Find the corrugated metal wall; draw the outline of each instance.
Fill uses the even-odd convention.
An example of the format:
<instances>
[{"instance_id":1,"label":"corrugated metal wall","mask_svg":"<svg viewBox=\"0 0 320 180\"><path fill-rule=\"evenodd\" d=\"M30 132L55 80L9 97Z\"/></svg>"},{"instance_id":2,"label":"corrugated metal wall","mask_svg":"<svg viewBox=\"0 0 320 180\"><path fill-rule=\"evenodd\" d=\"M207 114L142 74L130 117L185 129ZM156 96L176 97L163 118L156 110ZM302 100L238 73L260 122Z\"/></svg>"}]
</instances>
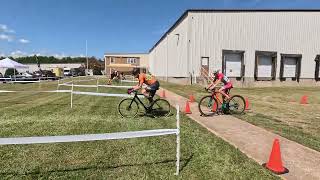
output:
<instances>
[{"instance_id":1,"label":"corrugated metal wall","mask_svg":"<svg viewBox=\"0 0 320 180\"><path fill-rule=\"evenodd\" d=\"M190 49L191 53L192 65L199 76L200 62L201 56L208 56L210 60L210 69L222 69L222 50L241 50L245 51L244 55L245 71L245 77L253 77L255 65L255 51L274 51L278 53L277 60L277 77L279 77L281 53L288 54L302 54L301 78L314 78L315 66L315 56L320 53L320 45L319 41L320 37L320 12L236 12L200 13L190 12L189 16L191 23Z\"/></svg>"},{"instance_id":2,"label":"corrugated metal wall","mask_svg":"<svg viewBox=\"0 0 320 180\"><path fill-rule=\"evenodd\" d=\"M187 17L164 39L150 52L151 72L158 76L181 77L188 77L188 74L194 71L198 76L200 73L200 63L201 57L209 57L210 65L210 70L222 68L222 50L239 50L244 51L245 77L253 77L255 65L255 51L273 51L277 52L277 71L276 76L279 77L281 53L288 54L302 54L301 67L301 78L314 78L315 66L315 56L320 53L320 12L189 12ZM177 45L177 34L179 34L179 41ZM188 48L188 40L190 41Z\"/></svg>"},{"instance_id":3,"label":"corrugated metal wall","mask_svg":"<svg viewBox=\"0 0 320 180\"><path fill-rule=\"evenodd\" d=\"M157 76L166 77L168 74L168 77L184 77L188 76L187 48L187 40L188 42L187 34L188 22L186 18L171 32L158 44L158 46L153 49L150 53L150 71Z\"/></svg>"}]
</instances>

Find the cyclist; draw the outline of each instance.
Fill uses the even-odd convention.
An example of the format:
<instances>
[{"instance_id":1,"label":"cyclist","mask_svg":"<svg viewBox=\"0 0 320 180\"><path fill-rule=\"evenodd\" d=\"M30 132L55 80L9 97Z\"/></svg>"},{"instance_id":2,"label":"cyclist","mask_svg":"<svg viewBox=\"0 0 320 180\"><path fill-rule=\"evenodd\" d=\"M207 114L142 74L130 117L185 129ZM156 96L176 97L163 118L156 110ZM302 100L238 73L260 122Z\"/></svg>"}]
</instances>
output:
<instances>
[{"instance_id":1,"label":"cyclist","mask_svg":"<svg viewBox=\"0 0 320 180\"><path fill-rule=\"evenodd\" d=\"M214 88L221 82L225 85L219 89L219 91L228 101L230 98L230 97L227 92L232 88L233 88L233 86L231 82L227 76L222 73L219 70L215 70L213 73L212 77L209 78L213 79L212 83L205 89L210 89L210 90Z\"/></svg>"},{"instance_id":2,"label":"cyclist","mask_svg":"<svg viewBox=\"0 0 320 180\"><path fill-rule=\"evenodd\" d=\"M133 90L138 90L143 87L141 86L144 84L145 84L148 86L144 89L142 89L142 93L147 97L150 103L153 101L153 98L156 93L157 90L159 90L160 85L158 81L156 80L154 76L148 73L140 73L140 69L138 68L134 68L132 72L133 75L136 79L137 77L139 81L137 85L133 87Z\"/></svg>"}]
</instances>

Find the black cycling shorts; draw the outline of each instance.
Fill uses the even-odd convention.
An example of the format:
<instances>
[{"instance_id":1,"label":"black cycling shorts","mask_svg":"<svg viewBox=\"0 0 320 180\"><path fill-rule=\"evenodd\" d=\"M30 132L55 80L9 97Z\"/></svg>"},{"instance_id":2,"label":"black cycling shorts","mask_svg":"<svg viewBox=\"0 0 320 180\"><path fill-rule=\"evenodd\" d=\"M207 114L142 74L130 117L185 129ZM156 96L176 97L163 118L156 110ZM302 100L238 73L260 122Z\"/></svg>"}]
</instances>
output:
<instances>
[{"instance_id":1,"label":"black cycling shorts","mask_svg":"<svg viewBox=\"0 0 320 180\"><path fill-rule=\"evenodd\" d=\"M150 92L150 96L153 97L155 94L158 89L159 91L160 84L157 80L156 82L152 84L147 86L146 89L147 92Z\"/></svg>"}]
</instances>

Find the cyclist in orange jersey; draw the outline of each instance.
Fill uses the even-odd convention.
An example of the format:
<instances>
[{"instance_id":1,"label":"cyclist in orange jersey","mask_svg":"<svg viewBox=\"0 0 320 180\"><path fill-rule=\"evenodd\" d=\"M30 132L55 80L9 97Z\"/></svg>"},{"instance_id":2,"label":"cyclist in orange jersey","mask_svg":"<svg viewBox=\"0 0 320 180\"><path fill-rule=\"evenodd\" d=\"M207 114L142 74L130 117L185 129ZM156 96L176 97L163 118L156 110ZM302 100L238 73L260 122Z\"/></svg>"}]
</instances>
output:
<instances>
[{"instance_id":1,"label":"cyclist in orange jersey","mask_svg":"<svg viewBox=\"0 0 320 180\"><path fill-rule=\"evenodd\" d=\"M144 73L140 73L140 69L138 68L134 68L132 73L135 78L138 78L139 81L137 85L133 87L133 90L138 90L142 88L143 84L146 84L147 86L146 88L142 89L142 93L148 98L149 102L152 102L153 100L154 95L155 95L157 90L159 90L160 84L153 75Z\"/></svg>"}]
</instances>

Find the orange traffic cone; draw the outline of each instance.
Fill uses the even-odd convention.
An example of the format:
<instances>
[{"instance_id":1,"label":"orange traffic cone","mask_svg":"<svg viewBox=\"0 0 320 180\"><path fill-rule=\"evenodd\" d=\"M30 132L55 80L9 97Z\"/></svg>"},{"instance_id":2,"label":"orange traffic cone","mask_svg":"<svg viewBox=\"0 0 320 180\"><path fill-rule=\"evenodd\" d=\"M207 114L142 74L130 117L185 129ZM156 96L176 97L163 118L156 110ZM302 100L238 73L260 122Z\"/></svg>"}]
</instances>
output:
<instances>
[{"instance_id":1,"label":"orange traffic cone","mask_svg":"<svg viewBox=\"0 0 320 180\"><path fill-rule=\"evenodd\" d=\"M283 166L281 157L280 144L278 139L275 139L273 145L271 153L269 159L268 163L263 164L264 167L268 169L277 174L281 174L288 173L289 171L288 169Z\"/></svg>"},{"instance_id":2,"label":"orange traffic cone","mask_svg":"<svg viewBox=\"0 0 320 180\"><path fill-rule=\"evenodd\" d=\"M305 95L303 96L302 96L300 100L300 104L308 104L308 97L309 96Z\"/></svg>"},{"instance_id":3,"label":"orange traffic cone","mask_svg":"<svg viewBox=\"0 0 320 180\"><path fill-rule=\"evenodd\" d=\"M163 90L161 96L162 98L166 98L165 91L166 90Z\"/></svg>"},{"instance_id":4,"label":"orange traffic cone","mask_svg":"<svg viewBox=\"0 0 320 180\"><path fill-rule=\"evenodd\" d=\"M185 114L192 114L191 110L190 109L189 101L186 102L185 110Z\"/></svg>"},{"instance_id":5,"label":"orange traffic cone","mask_svg":"<svg viewBox=\"0 0 320 180\"><path fill-rule=\"evenodd\" d=\"M245 100L245 110L250 110L249 105L249 101L247 97Z\"/></svg>"},{"instance_id":6,"label":"orange traffic cone","mask_svg":"<svg viewBox=\"0 0 320 180\"><path fill-rule=\"evenodd\" d=\"M195 102L195 99L192 93L189 97L189 101L191 102Z\"/></svg>"},{"instance_id":7,"label":"orange traffic cone","mask_svg":"<svg viewBox=\"0 0 320 180\"><path fill-rule=\"evenodd\" d=\"M215 112L217 109L217 105L214 101L214 103L212 107L212 112Z\"/></svg>"}]
</instances>

